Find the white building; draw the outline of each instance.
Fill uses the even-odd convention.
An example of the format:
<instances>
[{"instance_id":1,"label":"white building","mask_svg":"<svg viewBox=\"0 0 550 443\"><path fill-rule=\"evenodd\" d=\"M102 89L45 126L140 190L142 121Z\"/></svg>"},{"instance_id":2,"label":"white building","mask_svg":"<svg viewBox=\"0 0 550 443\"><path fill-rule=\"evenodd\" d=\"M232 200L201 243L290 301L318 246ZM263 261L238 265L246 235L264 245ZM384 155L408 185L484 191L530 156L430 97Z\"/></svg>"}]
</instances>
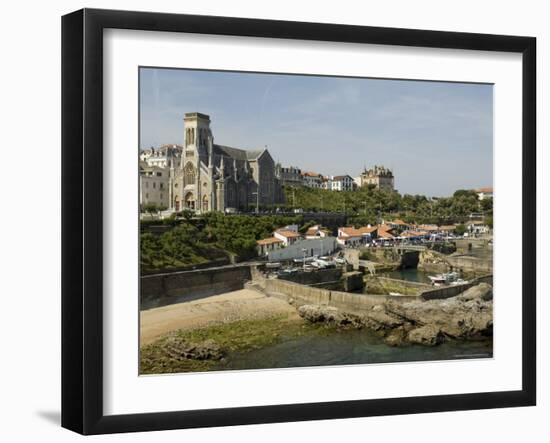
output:
<instances>
[{"instance_id":1,"label":"white building","mask_svg":"<svg viewBox=\"0 0 550 443\"><path fill-rule=\"evenodd\" d=\"M144 150L140 152L140 160L144 162L149 166L155 166L161 168L167 168L171 164L171 160L175 168L179 168L182 157L183 150L183 146L172 144L164 145L156 149L153 147Z\"/></svg>"},{"instance_id":2,"label":"white building","mask_svg":"<svg viewBox=\"0 0 550 443\"><path fill-rule=\"evenodd\" d=\"M350 227L342 227L338 228L338 233L337 242L341 245L347 247L356 247L364 245L370 243L373 237L376 236L377 226L366 226L358 228Z\"/></svg>"},{"instance_id":3,"label":"white building","mask_svg":"<svg viewBox=\"0 0 550 443\"><path fill-rule=\"evenodd\" d=\"M269 262L278 261L284 261L296 259L302 259L305 257L322 256L331 254L337 249L336 238L329 236L328 237L313 239L302 239L287 247L281 248L277 248L268 252L267 257Z\"/></svg>"},{"instance_id":4,"label":"white building","mask_svg":"<svg viewBox=\"0 0 550 443\"><path fill-rule=\"evenodd\" d=\"M490 232L490 228L489 227L485 222L481 221L469 221L466 226L470 234L477 235L482 234L486 234Z\"/></svg>"},{"instance_id":5,"label":"white building","mask_svg":"<svg viewBox=\"0 0 550 443\"><path fill-rule=\"evenodd\" d=\"M298 240L302 238L302 235L298 231L298 225L290 225L276 230L273 234L274 237L280 240L285 247L294 244Z\"/></svg>"},{"instance_id":6,"label":"white building","mask_svg":"<svg viewBox=\"0 0 550 443\"><path fill-rule=\"evenodd\" d=\"M145 162L141 161L139 167L140 206L143 208L145 205L152 204L156 205L157 207L166 209L169 205L169 175L168 170L155 166L148 166Z\"/></svg>"},{"instance_id":7,"label":"white building","mask_svg":"<svg viewBox=\"0 0 550 443\"><path fill-rule=\"evenodd\" d=\"M354 180L351 176L347 175L341 175L339 176L335 176L331 177L330 184L330 190L335 191L349 191L353 190Z\"/></svg>"},{"instance_id":8,"label":"white building","mask_svg":"<svg viewBox=\"0 0 550 443\"><path fill-rule=\"evenodd\" d=\"M323 181L323 177L321 174L314 172L303 172L302 175L304 187L305 186L318 189L322 188Z\"/></svg>"},{"instance_id":9,"label":"white building","mask_svg":"<svg viewBox=\"0 0 550 443\"><path fill-rule=\"evenodd\" d=\"M307 239L324 238L330 236L330 231L327 229L323 228L319 225L315 225L308 228L308 229L305 234L305 238Z\"/></svg>"},{"instance_id":10,"label":"white building","mask_svg":"<svg viewBox=\"0 0 550 443\"><path fill-rule=\"evenodd\" d=\"M283 241L276 237L269 237L271 238L262 239L257 241L257 247L258 255L262 257L268 256L269 253L279 248L283 247Z\"/></svg>"},{"instance_id":11,"label":"white building","mask_svg":"<svg viewBox=\"0 0 550 443\"><path fill-rule=\"evenodd\" d=\"M493 188L491 187L484 187L486 188L481 188L475 189L476 194L477 193L479 201L480 200L485 200L483 199L493 198Z\"/></svg>"}]
</instances>

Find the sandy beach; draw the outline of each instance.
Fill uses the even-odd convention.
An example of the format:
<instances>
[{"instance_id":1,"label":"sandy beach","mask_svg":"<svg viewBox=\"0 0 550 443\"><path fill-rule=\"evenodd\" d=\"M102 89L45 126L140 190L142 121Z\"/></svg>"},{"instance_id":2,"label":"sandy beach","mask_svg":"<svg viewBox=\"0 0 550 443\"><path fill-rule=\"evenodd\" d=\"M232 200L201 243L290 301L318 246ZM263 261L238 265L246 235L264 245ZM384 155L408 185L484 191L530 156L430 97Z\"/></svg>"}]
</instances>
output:
<instances>
[{"instance_id":1,"label":"sandy beach","mask_svg":"<svg viewBox=\"0 0 550 443\"><path fill-rule=\"evenodd\" d=\"M282 300L268 296L250 289L239 290L188 302L180 303L142 311L140 315L140 347L153 342L169 332L180 329L194 329L218 323L225 323L240 320L265 318L283 314L299 317L295 308Z\"/></svg>"}]
</instances>

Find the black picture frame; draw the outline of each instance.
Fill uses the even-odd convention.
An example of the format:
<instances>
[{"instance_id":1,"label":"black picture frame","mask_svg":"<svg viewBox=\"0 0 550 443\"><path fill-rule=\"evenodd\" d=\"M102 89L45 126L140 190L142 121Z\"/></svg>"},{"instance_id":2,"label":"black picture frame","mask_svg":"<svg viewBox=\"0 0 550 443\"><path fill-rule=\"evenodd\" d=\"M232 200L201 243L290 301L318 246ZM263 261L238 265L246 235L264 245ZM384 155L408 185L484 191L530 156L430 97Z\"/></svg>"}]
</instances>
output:
<instances>
[{"instance_id":1,"label":"black picture frame","mask_svg":"<svg viewBox=\"0 0 550 443\"><path fill-rule=\"evenodd\" d=\"M83 434L95 434L342 418L525 406L536 405L536 240L532 238L536 230L536 38L524 37L311 23L173 14L83 9L64 16L62 20L62 426ZM299 404L290 404L106 416L103 412L103 302L102 298L103 234L103 149L102 145L103 129L103 30L108 28L324 41L522 53L523 80L522 115L522 220L523 224L522 291L522 390L493 392Z\"/></svg>"}]
</instances>

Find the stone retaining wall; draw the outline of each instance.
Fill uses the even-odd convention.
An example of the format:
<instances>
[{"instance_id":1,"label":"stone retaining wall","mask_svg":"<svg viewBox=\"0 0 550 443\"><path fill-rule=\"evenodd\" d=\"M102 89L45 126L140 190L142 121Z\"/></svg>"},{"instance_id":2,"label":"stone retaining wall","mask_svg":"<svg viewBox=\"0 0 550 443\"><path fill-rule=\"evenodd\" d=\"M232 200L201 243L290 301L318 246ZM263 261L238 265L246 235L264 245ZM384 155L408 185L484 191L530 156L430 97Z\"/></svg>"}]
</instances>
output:
<instances>
[{"instance_id":1,"label":"stone retaining wall","mask_svg":"<svg viewBox=\"0 0 550 443\"><path fill-rule=\"evenodd\" d=\"M449 298L459 294L469 288L483 282L492 284L492 274L475 279L468 284L429 289L421 292L417 295L402 295L398 296L373 294L359 294L316 288L278 279L267 279L262 282L262 287L268 295L281 296L288 301L293 301L298 305L313 304L337 307L341 309L350 309L355 310L366 309L389 300L403 302Z\"/></svg>"},{"instance_id":2,"label":"stone retaining wall","mask_svg":"<svg viewBox=\"0 0 550 443\"><path fill-rule=\"evenodd\" d=\"M493 285L493 275L488 275L480 277L476 278L468 283L460 285L454 285L442 287L431 289L424 291L420 294L420 297L425 300L443 299L453 297L470 288L483 282Z\"/></svg>"},{"instance_id":3,"label":"stone retaining wall","mask_svg":"<svg viewBox=\"0 0 550 443\"><path fill-rule=\"evenodd\" d=\"M387 300L408 301L418 300L418 296L395 296L371 294L358 294L315 288L277 279L267 279L265 282L265 290L268 294L276 296L283 296L288 301L293 301L298 305L313 304L337 307L343 309L367 309L371 307L382 303Z\"/></svg>"},{"instance_id":4,"label":"stone retaining wall","mask_svg":"<svg viewBox=\"0 0 550 443\"><path fill-rule=\"evenodd\" d=\"M279 279L293 282L305 285L313 285L331 282L339 281L342 275L342 269L334 268L336 269L323 269L312 272L297 272L293 274L283 275L279 276Z\"/></svg>"},{"instance_id":5,"label":"stone retaining wall","mask_svg":"<svg viewBox=\"0 0 550 443\"><path fill-rule=\"evenodd\" d=\"M465 272L484 273L493 273L493 259L480 258L471 256L450 256L445 259L453 268L455 270L460 270Z\"/></svg>"},{"instance_id":6,"label":"stone retaining wall","mask_svg":"<svg viewBox=\"0 0 550 443\"><path fill-rule=\"evenodd\" d=\"M189 271L142 276L140 280L140 309L147 309L164 305L183 302L218 294L243 289L245 280L251 280L251 273L250 266L232 266L220 268Z\"/></svg>"}]
</instances>

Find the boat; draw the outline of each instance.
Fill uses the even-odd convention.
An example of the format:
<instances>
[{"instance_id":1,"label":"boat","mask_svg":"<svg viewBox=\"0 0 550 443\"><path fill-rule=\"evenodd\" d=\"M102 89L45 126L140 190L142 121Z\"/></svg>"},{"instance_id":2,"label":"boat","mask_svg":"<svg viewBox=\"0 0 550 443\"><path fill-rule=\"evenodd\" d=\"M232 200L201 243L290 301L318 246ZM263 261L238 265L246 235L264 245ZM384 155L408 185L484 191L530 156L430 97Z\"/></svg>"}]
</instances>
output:
<instances>
[{"instance_id":1,"label":"boat","mask_svg":"<svg viewBox=\"0 0 550 443\"><path fill-rule=\"evenodd\" d=\"M316 256L309 256L311 257L299 258L294 258L293 261L295 263L310 263L318 259L317 258Z\"/></svg>"},{"instance_id":2,"label":"boat","mask_svg":"<svg viewBox=\"0 0 550 443\"><path fill-rule=\"evenodd\" d=\"M428 276L428 277L434 285L451 284L459 279L459 274L456 272L450 272L446 273L438 274L434 276Z\"/></svg>"}]
</instances>

